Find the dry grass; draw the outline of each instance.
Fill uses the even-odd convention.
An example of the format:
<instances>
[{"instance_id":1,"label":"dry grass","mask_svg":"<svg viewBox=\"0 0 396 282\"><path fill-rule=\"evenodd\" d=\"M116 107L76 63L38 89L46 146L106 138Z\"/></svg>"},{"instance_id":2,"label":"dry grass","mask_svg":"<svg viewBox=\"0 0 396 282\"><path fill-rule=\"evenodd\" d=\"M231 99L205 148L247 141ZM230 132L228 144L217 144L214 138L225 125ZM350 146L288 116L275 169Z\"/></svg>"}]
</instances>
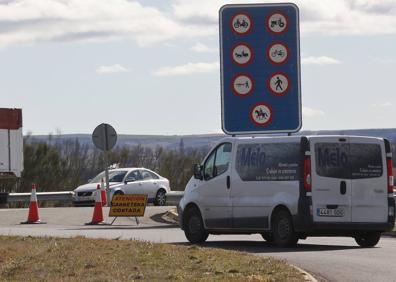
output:
<instances>
[{"instance_id":1,"label":"dry grass","mask_svg":"<svg viewBox=\"0 0 396 282\"><path fill-rule=\"evenodd\" d=\"M304 281L303 276L293 268L276 259L259 257L245 253L192 246L179 246L133 241L90 239L79 237L70 239L0 236L0 281L131 281L135 280L154 281L173 280L186 281L291 281Z\"/></svg>"}]
</instances>

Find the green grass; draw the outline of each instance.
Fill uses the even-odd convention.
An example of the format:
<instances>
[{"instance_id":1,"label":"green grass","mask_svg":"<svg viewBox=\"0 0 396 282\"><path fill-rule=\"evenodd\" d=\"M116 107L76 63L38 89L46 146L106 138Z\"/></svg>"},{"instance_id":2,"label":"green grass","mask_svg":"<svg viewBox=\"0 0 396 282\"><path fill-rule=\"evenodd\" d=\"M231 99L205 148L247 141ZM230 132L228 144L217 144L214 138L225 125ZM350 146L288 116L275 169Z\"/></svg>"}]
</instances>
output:
<instances>
[{"instance_id":1,"label":"green grass","mask_svg":"<svg viewBox=\"0 0 396 282\"><path fill-rule=\"evenodd\" d=\"M292 267L277 259L260 257L241 252L230 251L194 246L178 246L166 244L156 244L147 242L95 239L90 239L79 237L68 239L0 236L0 281L130 281L134 280L153 281L200 281L304 281L302 274Z\"/></svg>"}]
</instances>

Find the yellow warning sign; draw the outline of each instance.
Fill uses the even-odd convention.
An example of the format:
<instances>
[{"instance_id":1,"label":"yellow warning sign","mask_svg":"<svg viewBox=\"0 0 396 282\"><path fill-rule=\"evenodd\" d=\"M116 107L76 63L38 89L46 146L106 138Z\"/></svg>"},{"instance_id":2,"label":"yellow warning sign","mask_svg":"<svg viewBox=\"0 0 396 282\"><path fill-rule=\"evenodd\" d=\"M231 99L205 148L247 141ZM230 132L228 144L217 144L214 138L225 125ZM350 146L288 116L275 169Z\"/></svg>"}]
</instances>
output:
<instances>
[{"instance_id":1,"label":"yellow warning sign","mask_svg":"<svg viewBox=\"0 0 396 282\"><path fill-rule=\"evenodd\" d=\"M111 204L109 216L112 217L144 217L145 210L147 203L147 195L114 195L112 199Z\"/></svg>"}]
</instances>

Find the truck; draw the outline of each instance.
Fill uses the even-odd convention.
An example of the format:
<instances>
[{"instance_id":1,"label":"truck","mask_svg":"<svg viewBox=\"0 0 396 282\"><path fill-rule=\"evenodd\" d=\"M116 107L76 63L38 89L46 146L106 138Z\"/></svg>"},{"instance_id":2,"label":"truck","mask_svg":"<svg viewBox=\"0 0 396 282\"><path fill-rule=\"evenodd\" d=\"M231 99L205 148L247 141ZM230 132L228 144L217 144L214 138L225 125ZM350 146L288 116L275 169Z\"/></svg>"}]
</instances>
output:
<instances>
[{"instance_id":1,"label":"truck","mask_svg":"<svg viewBox=\"0 0 396 282\"><path fill-rule=\"evenodd\" d=\"M20 178L23 170L23 144L22 121L22 109L10 108L0 108L0 178Z\"/></svg>"}]
</instances>

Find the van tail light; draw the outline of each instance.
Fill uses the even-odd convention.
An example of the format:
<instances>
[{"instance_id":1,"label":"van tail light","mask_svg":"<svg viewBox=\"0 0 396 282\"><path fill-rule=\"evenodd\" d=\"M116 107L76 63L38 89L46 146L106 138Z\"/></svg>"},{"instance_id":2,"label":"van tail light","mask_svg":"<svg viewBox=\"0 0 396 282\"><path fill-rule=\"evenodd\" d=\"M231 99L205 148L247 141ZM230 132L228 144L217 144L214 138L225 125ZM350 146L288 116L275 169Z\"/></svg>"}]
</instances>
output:
<instances>
[{"instance_id":1,"label":"van tail light","mask_svg":"<svg viewBox=\"0 0 396 282\"><path fill-rule=\"evenodd\" d=\"M394 180L392 164L392 158L387 158L387 167L388 185L388 193L393 193L394 185L393 187Z\"/></svg>"},{"instance_id":2,"label":"van tail light","mask_svg":"<svg viewBox=\"0 0 396 282\"><path fill-rule=\"evenodd\" d=\"M311 191L311 160L310 156L306 156L304 160L304 189L308 191Z\"/></svg>"}]
</instances>

